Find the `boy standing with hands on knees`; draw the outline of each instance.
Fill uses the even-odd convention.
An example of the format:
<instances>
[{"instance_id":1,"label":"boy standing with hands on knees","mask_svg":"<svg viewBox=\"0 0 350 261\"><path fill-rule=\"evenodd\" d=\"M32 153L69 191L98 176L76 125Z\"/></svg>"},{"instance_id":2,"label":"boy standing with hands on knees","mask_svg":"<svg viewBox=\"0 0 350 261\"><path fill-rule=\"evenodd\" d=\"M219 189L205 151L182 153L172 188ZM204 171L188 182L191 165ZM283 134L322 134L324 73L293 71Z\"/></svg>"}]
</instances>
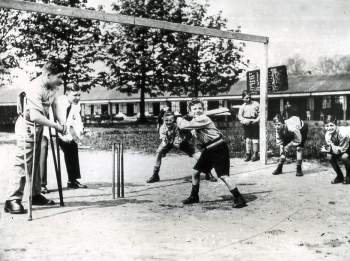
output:
<instances>
[{"instance_id":1,"label":"boy standing with hands on knees","mask_svg":"<svg viewBox=\"0 0 350 261\"><path fill-rule=\"evenodd\" d=\"M177 124L180 129L186 130L190 130L197 144L202 146L203 150L197 162L193 168L194 170L192 176L192 190L190 196L182 202L185 204L193 204L199 202L199 190L200 174L201 172L206 173L210 171L214 168L218 176L226 185L232 194L233 196L233 208L240 208L246 206L245 200L235 185L230 179L230 164L229 149L226 143L222 138L222 134L216 127L209 117L204 114L204 105L202 101L194 97L190 102L188 106L190 115L194 118L190 121L180 117L177 120Z\"/></svg>"}]
</instances>

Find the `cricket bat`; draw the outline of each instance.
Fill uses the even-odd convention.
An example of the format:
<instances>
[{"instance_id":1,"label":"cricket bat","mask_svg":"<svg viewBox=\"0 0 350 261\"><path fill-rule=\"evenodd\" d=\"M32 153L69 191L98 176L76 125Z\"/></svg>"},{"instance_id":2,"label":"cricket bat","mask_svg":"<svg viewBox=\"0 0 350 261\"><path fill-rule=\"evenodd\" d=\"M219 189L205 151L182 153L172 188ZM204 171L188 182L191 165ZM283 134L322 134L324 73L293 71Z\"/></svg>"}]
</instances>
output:
<instances>
[{"instance_id":1,"label":"cricket bat","mask_svg":"<svg viewBox=\"0 0 350 261\"><path fill-rule=\"evenodd\" d=\"M231 114L228 108L224 107L221 107L221 108L210 110L208 110L204 113L208 116L227 116L231 115Z\"/></svg>"}]
</instances>

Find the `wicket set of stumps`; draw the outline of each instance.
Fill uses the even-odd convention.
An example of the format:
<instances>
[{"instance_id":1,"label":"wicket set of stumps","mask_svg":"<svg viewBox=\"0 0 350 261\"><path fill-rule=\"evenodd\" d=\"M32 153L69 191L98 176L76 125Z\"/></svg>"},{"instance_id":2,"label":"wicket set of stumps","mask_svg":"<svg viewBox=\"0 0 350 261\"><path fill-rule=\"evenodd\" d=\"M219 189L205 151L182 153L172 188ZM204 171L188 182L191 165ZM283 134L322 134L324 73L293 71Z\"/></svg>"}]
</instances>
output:
<instances>
[{"instance_id":1,"label":"wicket set of stumps","mask_svg":"<svg viewBox=\"0 0 350 261\"><path fill-rule=\"evenodd\" d=\"M124 159L123 152L124 148L123 143L114 143L112 144L113 164L112 187L112 198L115 199L115 177L116 163L116 153L117 155L117 197L120 198L120 197L124 198Z\"/></svg>"}]
</instances>

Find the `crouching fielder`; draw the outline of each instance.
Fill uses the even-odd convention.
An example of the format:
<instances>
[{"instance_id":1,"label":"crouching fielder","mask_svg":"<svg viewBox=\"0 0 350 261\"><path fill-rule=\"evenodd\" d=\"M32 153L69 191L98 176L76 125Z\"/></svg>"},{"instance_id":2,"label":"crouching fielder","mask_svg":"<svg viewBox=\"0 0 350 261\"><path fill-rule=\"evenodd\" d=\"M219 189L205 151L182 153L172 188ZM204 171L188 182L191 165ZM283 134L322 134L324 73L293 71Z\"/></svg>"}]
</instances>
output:
<instances>
[{"instance_id":1,"label":"crouching fielder","mask_svg":"<svg viewBox=\"0 0 350 261\"><path fill-rule=\"evenodd\" d=\"M296 176L303 176L301 165L302 165L303 151L305 141L307 137L308 131L308 125L304 122L298 117L294 116L286 120L279 114L278 114L273 118L273 122L276 130L276 143L280 148L280 157L278 166L276 170L271 174L276 175L281 174L282 172L283 165L286 159L286 155L291 146L296 147L297 161L297 165Z\"/></svg>"},{"instance_id":2,"label":"crouching fielder","mask_svg":"<svg viewBox=\"0 0 350 261\"><path fill-rule=\"evenodd\" d=\"M204 105L202 101L195 98L189 102L189 115L194 118L190 121L180 117L177 120L177 124L180 129L190 130L197 144L202 146L203 150L197 162L193 168L194 170L192 176L192 189L191 194L187 199L182 202L185 204L199 203L199 186L200 178L199 176L201 172L206 173L210 172L212 168L214 168L218 176L226 185L232 194L233 196L233 207L236 208L244 207L246 203L243 197L236 186L232 182L229 177L230 171L230 164L229 149L226 143L222 138L221 132L216 128L214 123L204 113Z\"/></svg>"},{"instance_id":3,"label":"crouching fielder","mask_svg":"<svg viewBox=\"0 0 350 261\"><path fill-rule=\"evenodd\" d=\"M335 179L331 181L332 184L336 184L341 183L346 184L350 184L350 162L349 158L350 152L350 127L337 126L337 120L335 116L331 115L327 115L324 121L326 132L325 136L326 146L322 146L320 151L327 154L327 158L335 171L337 175ZM337 161L340 157L345 166L346 171L346 175L345 179Z\"/></svg>"}]
</instances>

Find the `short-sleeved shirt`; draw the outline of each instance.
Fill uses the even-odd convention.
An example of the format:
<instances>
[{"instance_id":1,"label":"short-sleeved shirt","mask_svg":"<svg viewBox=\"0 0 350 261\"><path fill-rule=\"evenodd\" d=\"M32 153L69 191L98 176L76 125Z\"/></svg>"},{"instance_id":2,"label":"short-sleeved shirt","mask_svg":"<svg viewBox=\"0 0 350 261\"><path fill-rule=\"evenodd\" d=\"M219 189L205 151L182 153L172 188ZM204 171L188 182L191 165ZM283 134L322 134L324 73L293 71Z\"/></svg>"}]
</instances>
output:
<instances>
[{"instance_id":1,"label":"short-sleeved shirt","mask_svg":"<svg viewBox=\"0 0 350 261\"><path fill-rule=\"evenodd\" d=\"M43 83L42 77L40 76L39 76L28 84L28 86L26 86L24 90L26 94L27 102L27 107L26 105L27 110L25 116L26 114L26 120L30 121L29 112L30 109L35 109L41 112L44 116L48 118L49 116L49 109L57 95L57 88L53 89L48 89Z\"/></svg>"},{"instance_id":2,"label":"short-sleeved shirt","mask_svg":"<svg viewBox=\"0 0 350 261\"><path fill-rule=\"evenodd\" d=\"M240 108L238 114L239 121L240 120L242 120L242 118L255 119L259 117L260 111L259 103L255 101L252 101L252 102L248 104L244 103Z\"/></svg>"},{"instance_id":3,"label":"short-sleeved shirt","mask_svg":"<svg viewBox=\"0 0 350 261\"><path fill-rule=\"evenodd\" d=\"M24 112L25 116L25 120L23 117L18 117L15 127L15 132L18 137L26 137L32 140L33 132L34 132L33 127L29 127L33 124L30 119L30 110L35 109L39 111L47 118L49 118L49 109L57 95L57 88L51 90L47 89L43 83L41 75L28 84L24 89L25 93L26 93L27 103L25 106L26 111ZM36 128L42 128L38 123Z\"/></svg>"},{"instance_id":4,"label":"short-sleeved shirt","mask_svg":"<svg viewBox=\"0 0 350 261\"><path fill-rule=\"evenodd\" d=\"M283 128L279 130L276 130L276 144L279 145L284 145L286 140L291 141L293 146L297 146L301 144L302 140L302 135L300 130L304 127L304 123L299 117L295 116L294 116L285 121L285 123Z\"/></svg>"}]
</instances>

